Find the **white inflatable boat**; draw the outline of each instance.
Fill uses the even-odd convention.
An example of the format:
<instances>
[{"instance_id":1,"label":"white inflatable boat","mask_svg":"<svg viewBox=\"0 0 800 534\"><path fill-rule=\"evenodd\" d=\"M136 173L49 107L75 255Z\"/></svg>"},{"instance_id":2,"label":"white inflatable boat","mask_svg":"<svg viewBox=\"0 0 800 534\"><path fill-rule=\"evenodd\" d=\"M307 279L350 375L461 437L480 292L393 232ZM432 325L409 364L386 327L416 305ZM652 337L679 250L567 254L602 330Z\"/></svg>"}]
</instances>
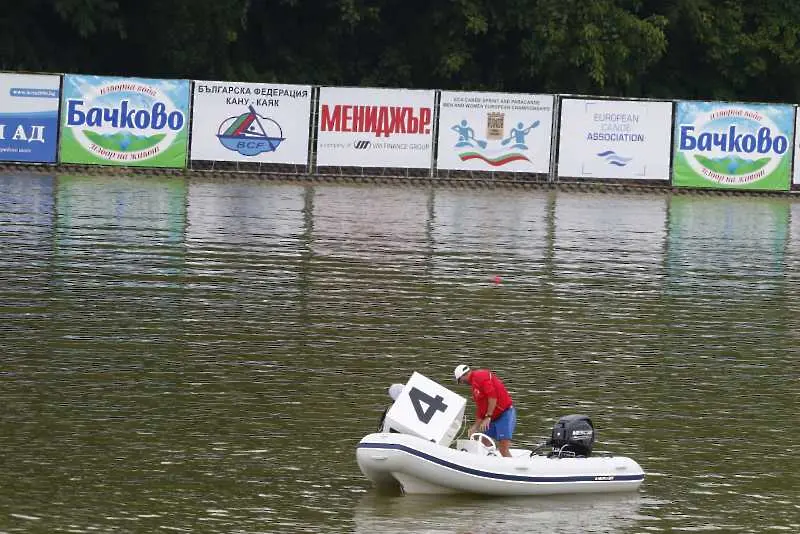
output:
<instances>
[{"instance_id":1,"label":"white inflatable boat","mask_svg":"<svg viewBox=\"0 0 800 534\"><path fill-rule=\"evenodd\" d=\"M544 495L576 493L634 491L644 481L644 474L640 466L630 458L615 456L563 457L532 454L530 450L512 449L512 458L499 457L493 446L486 447L478 440L458 440L456 448L446 447L418 437L396 433L374 433L363 438L357 447L357 458L360 469L375 486L388 489L400 487L405 494L475 493L497 495Z\"/></svg>"},{"instance_id":2,"label":"white inflatable boat","mask_svg":"<svg viewBox=\"0 0 800 534\"><path fill-rule=\"evenodd\" d=\"M450 446L460 426L466 400L418 373L414 373L401 394L386 414L382 432L366 435L357 446L356 457L361 472L377 487L383 489L398 488L407 494L431 494L468 493L507 496L636 491L644 480L644 471L634 460L621 456L591 454L595 430L589 417L577 415L562 417L553 429L553 437L545 444L550 450L511 449L512 458L501 456L491 438L482 434L474 434L468 439L455 440L455 447Z\"/></svg>"}]
</instances>

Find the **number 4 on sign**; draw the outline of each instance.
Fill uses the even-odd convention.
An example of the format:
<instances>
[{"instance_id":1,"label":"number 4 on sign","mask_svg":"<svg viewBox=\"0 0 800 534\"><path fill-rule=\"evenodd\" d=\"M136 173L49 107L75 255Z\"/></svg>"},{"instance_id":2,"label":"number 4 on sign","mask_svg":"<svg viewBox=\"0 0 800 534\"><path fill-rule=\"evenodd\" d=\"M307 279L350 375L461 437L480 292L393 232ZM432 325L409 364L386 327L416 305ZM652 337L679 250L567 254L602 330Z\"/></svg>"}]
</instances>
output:
<instances>
[{"instance_id":1,"label":"number 4 on sign","mask_svg":"<svg viewBox=\"0 0 800 534\"><path fill-rule=\"evenodd\" d=\"M432 397L424 392L413 386L409 392L409 397L419 420L426 424L428 424L437 411L445 412L448 407L443 401L443 397L438 395L436 397ZM428 407L423 410L423 403Z\"/></svg>"}]
</instances>

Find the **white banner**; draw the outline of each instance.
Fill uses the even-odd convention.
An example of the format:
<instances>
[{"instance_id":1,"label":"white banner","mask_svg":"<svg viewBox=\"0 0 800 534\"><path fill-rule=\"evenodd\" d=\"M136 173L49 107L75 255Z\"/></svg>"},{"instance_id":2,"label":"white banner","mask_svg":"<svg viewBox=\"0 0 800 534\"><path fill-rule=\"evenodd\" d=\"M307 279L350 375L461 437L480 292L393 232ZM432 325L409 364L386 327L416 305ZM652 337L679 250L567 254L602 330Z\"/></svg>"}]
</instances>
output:
<instances>
[{"instance_id":1,"label":"white banner","mask_svg":"<svg viewBox=\"0 0 800 534\"><path fill-rule=\"evenodd\" d=\"M193 96L193 120L190 159L195 160L230 161L268 163L297 164L304 165L308 163L308 145L311 103L311 87L303 85L262 84L208 81L195 81Z\"/></svg>"},{"instance_id":2,"label":"white banner","mask_svg":"<svg viewBox=\"0 0 800 534\"><path fill-rule=\"evenodd\" d=\"M550 162L552 127L552 113L555 98L551 95L459 92L442 91L440 104L437 165L438 169L544 173L549 172Z\"/></svg>"},{"instance_id":3,"label":"white banner","mask_svg":"<svg viewBox=\"0 0 800 534\"><path fill-rule=\"evenodd\" d=\"M564 98L561 105L558 175L566 177L613 178L668 180L670 176L670 162L672 102L660 102L569 99Z\"/></svg>"},{"instance_id":4,"label":"white banner","mask_svg":"<svg viewBox=\"0 0 800 534\"><path fill-rule=\"evenodd\" d=\"M317 166L387 167L404 168L430 168L432 156L432 138L434 99L435 91L421 90L322 87L320 93L317 150Z\"/></svg>"}]
</instances>

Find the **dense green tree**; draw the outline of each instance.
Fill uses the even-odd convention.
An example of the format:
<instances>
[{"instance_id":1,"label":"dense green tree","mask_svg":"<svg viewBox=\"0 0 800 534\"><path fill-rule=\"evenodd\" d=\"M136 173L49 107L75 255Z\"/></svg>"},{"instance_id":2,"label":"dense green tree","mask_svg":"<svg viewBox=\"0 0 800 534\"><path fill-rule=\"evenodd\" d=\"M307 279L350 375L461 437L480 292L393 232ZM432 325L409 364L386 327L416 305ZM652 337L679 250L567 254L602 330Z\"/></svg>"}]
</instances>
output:
<instances>
[{"instance_id":1,"label":"dense green tree","mask_svg":"<svg viewBox=\"0 0 800 534\"><path fill-rule=\"evenodd\" d=\"M650 0L650 12L658 12L667 18L668 51L648 73L642 86L642 93L655 96L679 96L689 98L704 98L794 101L800 96L800 80L797 76L800 63L800 50L797 46L800 35L800 3L780 0L721 1L707 0Z\"/></svg>"},{"instance_id":2,"label":"dense green tree","mask_svg":"<svg viewBox=\"0 0 800 534\"><path fill-rule=\"evenodd\" d=\"M800 98L800 3L789 0L257 0L28 0L8 3L0 13L0 68L7 70L92 73L168 77L226 79L345 85L480 89L662 97L794 101Z\"/></svg>"}]
</instances>

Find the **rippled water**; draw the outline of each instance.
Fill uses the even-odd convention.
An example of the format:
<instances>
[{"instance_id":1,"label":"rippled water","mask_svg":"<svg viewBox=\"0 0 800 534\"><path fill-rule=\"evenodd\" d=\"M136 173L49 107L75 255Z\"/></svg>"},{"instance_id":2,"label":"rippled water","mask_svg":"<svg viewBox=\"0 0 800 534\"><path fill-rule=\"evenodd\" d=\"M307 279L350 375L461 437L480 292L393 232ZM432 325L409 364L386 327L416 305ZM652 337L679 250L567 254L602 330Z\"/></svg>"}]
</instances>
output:
<instances>
[{"instance_id":1,"label":"rippled water","mask_svg":"<svg viewBox=\"0 0 800 534\"><path fill-rule=\"evenodd\" d=\"M795 435L800 379L797 364L800 264L800 206L789 198L446 189L378 186L305 185L205 179L0 176L0 408L0 532L532 532L800 532L800 478ZM629 454L648 472L641 491L630 495L520 499L386 497L375 494L356 466L355 444L374 427L387 402L386 387L416 370L447 384L454 365L463 361L495 369L504 378L519 408L518 441L539 442L561 414L590 413L599 429L600 449Z\"/></svg>"}]
</instances>

